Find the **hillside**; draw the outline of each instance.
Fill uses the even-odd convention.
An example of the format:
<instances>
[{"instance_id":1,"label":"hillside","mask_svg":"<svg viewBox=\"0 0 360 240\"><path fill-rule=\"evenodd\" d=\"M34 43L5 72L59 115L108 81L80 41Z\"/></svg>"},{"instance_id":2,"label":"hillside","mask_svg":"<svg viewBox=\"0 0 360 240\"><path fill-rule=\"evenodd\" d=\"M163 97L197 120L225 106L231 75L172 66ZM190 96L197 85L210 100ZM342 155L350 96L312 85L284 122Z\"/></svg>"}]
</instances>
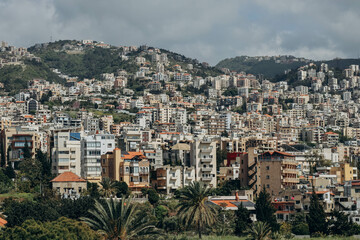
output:
<instances>
[{"instance_id":1,"label":"hillside","mask_svg":"<svg viewBox=\"0 0 360 240\"><path fill-rule=\"evenodd\" d=\"M145 57L151 67L157 68L155 64L151 62L151 55L145 53L140 49L126 53L127 59L123 59L121 55L126 51L121 47L110 46L109 48L105 48L89 46L79 46L80 44L76 41L65 40L47 44L29 48L29 51L43 60L49 67L58 69L61 72L70 76L76 76L81 79L86 78L99 78L102 73L114 73L121 68L131 74L135 74L139 67L135 63L135 57ZM184 56L164 49L160 49L161 53L166 53L170 62L169 66L165 66L165 70L172 70L173 66L177 64L184 68L186 68L188 64L192 64L194 66L193 70L189 70L190 73L200 76L214 76L222 73L218 68L204 66L194 59L191 59ZM79 50L77 51L73 51L74 48ZM148 47L148 49L153 49L152 47Z\"/></svg>"},{"instance_id":2,"label":"hillside","mask_svg":"<svg viewBox=\"0 0 360 240\"><path fill-rule=\"evenodd\" d=\"M215 66L218 68L227 68L232 71L240 72L243 71L247 73L255 74L263 74L266 78L273 79L275 76L284 74L285 70L296 69L301 66L305 65L311 61L318 65L321 63L327 63L329 66L329 68L337 68L342 70L353 64L360 65L360 59L338 59L319 61L312 61L307 59L301 58L296 58L292 56L279 56L274 60L275 57L270 57L271 59L267 60L263 60L267 57L257 57L239 56L234 58L228 58L221 61ZM263 59L259 61L259 58Z\"/></svg>"},{"instance_id":3,"label":"hillside","mask_svg":"<svg viewBox=\"0 0 360 240\"><path fill-rule=\"evenodd\" d=\"M266 78L271 78L278 74L283 74L285 70L297 68L306 64L310 60L302 59L298 59L292 56L286 57L282 56L283 58L279 57L278 59L272 59L275 57L257 57L240 56L233 58L228 58L221 61L215 66L220 69L223 68L227 68L232 71L240 72L242 71L256 75L259 74L263 74Z\"/></svg>"},{"instance_id":4,"label":"hillside","mask_svg":"<svg viewBox=\"0 0 360 240\"><path fill-rule=\"evenodd\" d=\"M0 82L4 84L4 90L7 92L13 93L19 90L19 89L23 89L27 87L28 81L35 78L46 79L51 82L60 82L58 83L64 82L64 80L51 71L49 67L46 63L27 60L25 59L24 64L18 65L11 65L0 68Z\"/></svg>"}]
</instances>

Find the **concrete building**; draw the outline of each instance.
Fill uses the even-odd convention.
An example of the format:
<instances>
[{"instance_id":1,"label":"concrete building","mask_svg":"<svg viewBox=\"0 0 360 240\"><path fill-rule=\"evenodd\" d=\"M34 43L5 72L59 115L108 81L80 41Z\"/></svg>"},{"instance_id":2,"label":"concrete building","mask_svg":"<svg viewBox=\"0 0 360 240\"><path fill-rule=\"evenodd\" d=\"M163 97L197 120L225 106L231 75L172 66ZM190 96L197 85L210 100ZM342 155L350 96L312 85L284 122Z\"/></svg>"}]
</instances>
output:
<instances>
[{"instance_id":1,"label":"concrete building","mask_svg":"<svg viewBox=\"0 0 360 240\"><path fill-rule=\"evenodd\" d=\"M142 188L150 187L150 165L148 159L140 152L122 152L120 149L116 148L114 150L102 155L101 157L102 177L106 177L118 181L122 181L126 182L129 187L133 192L140 193Z\"/></svg>"},{"instance_id":2,"label":"concrete building","mask_svg":"<svg viewBox=\"0 0 360 240\"><path fill-rule=\"evenodd\" d=\"M216 168L216 142L208 138L204 137L193 140L195 141L191 143L190 158L191 166L195 166L195 171L196 181L200 181L204 182L206 186L209 186L215 188L217 187Z\"/></svg>"},{"instance_id":3,"label":"concrete building","mask_svg":"<svg viewBox=\"0 0 360 240\"><path fill-rule=\"evenodd\" d=\"M297 163L295 160L295 156L284 152L274 151L272 152L266 152L260 155L259 155L261 178L261 183L267 190L271 195L276 196L284 189L289 188L296 187L294 186L300 182L297 176Z\"/></svg>"},{"instance_id":4,"label":"concrete building","mask_svg":"<svg viewBox=\"0 0 360 240\"><path fill-rule=\"evenodd\" d=\"M69 198L74 199L79 198L81 194L87 190L87 182L72 172L64 172L52 180L51 181L53 190L55 190L57 194L64 198Z\"/></svg>"},{"instance_id":5,"label":"concrete building","mask_svg":"<svg viewBox=\"0 0 360 240\"><path fill-rule=\"evenodd\" d=\"M104 153L111 152L115 147L115 139L114 135L110 134L94 134L96 135L91 135L83 137L81 141L81 147L82 151L81 156L81 176L86 179L90 181L101 181L101 155L106 154Z\"/></svg>"},{"instance_id":6,"label":"concrete building","mask_svg":"<svg viewBox=\"0 0 360 240\"><path fill-rule=\"evenodd\" d=\"M67 131L65 132L60 132L54 133L54 146L51 151L52 167L52 174L59 174L70 171L77 175L81 175L81 133L75 133Z\"/></svg>"}]
</instances>

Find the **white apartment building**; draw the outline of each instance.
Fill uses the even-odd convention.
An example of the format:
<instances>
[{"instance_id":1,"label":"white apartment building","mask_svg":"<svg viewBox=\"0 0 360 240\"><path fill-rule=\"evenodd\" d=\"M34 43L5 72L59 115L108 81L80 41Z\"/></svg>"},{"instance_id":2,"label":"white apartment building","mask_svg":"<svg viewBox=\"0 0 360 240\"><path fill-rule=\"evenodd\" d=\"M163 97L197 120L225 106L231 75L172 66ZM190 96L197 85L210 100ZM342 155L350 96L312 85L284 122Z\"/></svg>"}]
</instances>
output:
<instances>
[{"instance_id":1,"label":"white apartment building","mask_svg":"<svg viewBox=\"0 0 360 240\"><path fill-rule=\"evenodd\" d=\"M191 143L190 157L190 161L191 165L195 167L195 173L196 181L200 181L204 182L206 186L210 186L211 187L216 188L217 179L216 178L216 142L209 138L203 137L195 139L193 143Z\"/></svg>"},{"instance_id":2,"label":"white apartment building","mask_svg":"<svg viewBox=\"0 0 360 240\"><path fill-rule=\"evenodd\" d=\"M105 153L113 151L115 147L115 136L112 134L94 134L96 135L91 135L83 137L81 141L81 150L82 148L81 157L81 176L87 180L100 181L101 179L101 155L105 154Z\"/></svg>"},{"instance_id":3,"label":"white apartment building","mask_svg":"<svg viewBox=\"0 0 360 240\"><path fill-rule=\"evenodd\" d=\"M81 173L81 133L77 133L68 131L64 132L60 132L54 133L54 146L51 153L52 159L52 173L57 174L57 175L66 172L70 171L74 173L79 176Z\"/></svg>"}]
</instances>

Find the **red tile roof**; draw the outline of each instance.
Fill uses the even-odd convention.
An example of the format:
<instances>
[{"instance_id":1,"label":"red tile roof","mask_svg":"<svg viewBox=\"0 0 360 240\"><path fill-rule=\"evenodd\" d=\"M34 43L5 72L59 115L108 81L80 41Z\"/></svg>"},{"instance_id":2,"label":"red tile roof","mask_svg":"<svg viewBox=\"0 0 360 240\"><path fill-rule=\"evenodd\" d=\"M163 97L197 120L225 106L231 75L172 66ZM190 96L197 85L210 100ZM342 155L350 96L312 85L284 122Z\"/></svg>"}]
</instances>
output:
<instances>
[{"instance_id":1,"label":"red tile roof","mask_svg":"<svg viewBox=\"0 0 360 240\"><path fill-rule=\"evenodd\" d=\"M7 222L6 220L0 217L0 225L1 227L5 227L5 226Z\"/></svg>"},{"instance_id":2,"label":"red tile roof","mask_svg":"<svg viewBox=\"0 0 360 240\"><path fill-rule=\"evenodd\" d=\"M65 172L56 177L52 180L50 181L53 182L85 182L87 181L83 179L75 174L71 172Z\"/></svg>"}]
</instances>

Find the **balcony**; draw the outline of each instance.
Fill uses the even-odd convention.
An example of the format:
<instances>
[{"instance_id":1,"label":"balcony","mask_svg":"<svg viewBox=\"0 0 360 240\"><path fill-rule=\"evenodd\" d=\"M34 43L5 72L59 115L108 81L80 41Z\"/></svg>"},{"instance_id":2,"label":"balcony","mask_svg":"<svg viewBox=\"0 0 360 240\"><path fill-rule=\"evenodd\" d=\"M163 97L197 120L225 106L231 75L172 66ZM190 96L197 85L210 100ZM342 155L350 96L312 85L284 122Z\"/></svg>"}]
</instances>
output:
<instances>
[{"instance_id":1,"label":"balcony","mask_svg":"<svg viewBox=\"0 0 360 240\"><path fill-rule=\"evenodd\" d=\"M202 177L202 181L207 181L205 182L212 181L213 177Z\"/></svg>"},{"instance_id":2,"label":"balcony","mask_svg":"<svg viewBox=\"0 0 360 240\"><path fill-rule=\"evenodd\" d=\"M166 190L166 186L158 186L157 189Z\"/></svg>"},{"instance_id":3,"label":"balcony","mask_svg":"<svg viewBox=\"0 0 360 240\"><path fill-rule=\"evenodd\" d=\"M213 148L209 147L210 148L202 148L201 147L200 152L207 153L208 153L212 152Z\"/></svg>"},{"instance_id":4,"label":"balcony","mask_svg":"<svg viewBox=\"0 0 360 240\"><path fill-rule=\"evenodd\" d=\"M299 179L295 178L283 178L282 181L284 183L299 183Z\"/></svg>"},{"instance_id":5,"label":"balcony","mask_svg":"<svg viewBox=\"0 0 360 240\"><path fill-rule=\"evenodd\" d=\"M186 175L186 179L189 180L193 180L194 178L195 177L191 176Z\"/></svg>"},{"instance_id":6,"label":"balcony","mask_svg":"<svg viewBox=\"0 0 360 240\"><path fill-rule=\"evenodd\" d=\"M179 178L177 176L173 176L171 175L170 179L173 180L177 180Z\"/></svg>"},{"instance_id":7,"label":"balcony","mask_svg":"<svg viewBox=\"0 0 360 240\"><path fill-rule=\"evenodd\" d=\"M201 162L205 163L209 163L212 162L213 159L208 157L204 158L201 158Z\"/></svg>"},{"instance_id":8,"label":"balcony","mask_svg":"<svg viewBox=\"0 0 360 240\"><path fill-rule=\"evenodd\" d=\"M211 172L213 169L214 168L208 167L203 167L201 170L204 172Z\"/></svg>"},{"instance_id":9,"label":"balcony","mask_svg":"<svg viewBox=\"0 0 360 240\"><path fill-rule=\"evenodd\" d=\"M297 174L297 170L295 169L283 169L282 172L284 173L293 174Z\"/></svg>"},{"instance_id":10,"label":"balcony","mask_svg":"<svg viewBox=\"0 0 360 240\"><path fill-rule=\"evenodd\" d=\"M166 180L166 176L157 176L157 179L160 180Z\"/></svg>"}]
</instances>

